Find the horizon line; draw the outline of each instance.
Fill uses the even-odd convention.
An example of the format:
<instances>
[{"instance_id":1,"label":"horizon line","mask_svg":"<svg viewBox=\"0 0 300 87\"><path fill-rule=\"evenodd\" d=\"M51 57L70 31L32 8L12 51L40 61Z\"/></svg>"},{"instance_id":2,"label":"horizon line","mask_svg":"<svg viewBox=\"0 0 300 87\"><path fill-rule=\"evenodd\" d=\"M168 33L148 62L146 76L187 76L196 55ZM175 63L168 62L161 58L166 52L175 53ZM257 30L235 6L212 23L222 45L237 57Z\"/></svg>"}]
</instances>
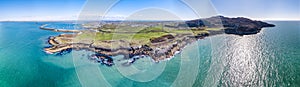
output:
<instances>
[{"instance_id":1,"label":"horizon line","mask_svg":"<svg viewBox=\"0 0 300 87\"><path fill-rule=\"evenodd\" d=\"M69 21L182 21L195 20L195 19L179 20L146 20L148 19L144 20L143 19L139 20L124 20L120 19L106 20L108 19L102 20L81 20L72 19L68 20L0 20L0 22L54 22ZM300 19L253 19L249 18L252 20L265 21L300 21Z\"/></svg>"},{"instance_id":2,"label":"horizon line","mask_svg":"<svg viewBox=\"0 0 300 87\"><path fill-rule=\"evenodd\" d=\"M45 22L50 21L48 22L57 21L102 21L100 20L87 18L88 19L79 19L78 16L66 16L62 18L52 17L51 16L49 20L49 17L45 19L41 18L37 18L33 17L34 18L28 18L24 17L16 19L15 18L11 19L0 19L0 22L7 21L13 21L20 22L25 21L23 22L32 21L38 21ZM236 18L240 17L247 18L252 20L265 21L300 21L300 18L258 18L246 16L231 16L222 14L218 14L210 17L221 16L222 16L230 18ZM139 20L156 21L185 21L199 19L205 19L203 18L194 18L190 17L192 18L175 19L131 19L129 20L134 20L139 21ZM121 21L128 20L126 17L122 16L106 16L101 20L107 21ZM209 16L208 18L210 18Z\"/></svg>"}]
</instances>

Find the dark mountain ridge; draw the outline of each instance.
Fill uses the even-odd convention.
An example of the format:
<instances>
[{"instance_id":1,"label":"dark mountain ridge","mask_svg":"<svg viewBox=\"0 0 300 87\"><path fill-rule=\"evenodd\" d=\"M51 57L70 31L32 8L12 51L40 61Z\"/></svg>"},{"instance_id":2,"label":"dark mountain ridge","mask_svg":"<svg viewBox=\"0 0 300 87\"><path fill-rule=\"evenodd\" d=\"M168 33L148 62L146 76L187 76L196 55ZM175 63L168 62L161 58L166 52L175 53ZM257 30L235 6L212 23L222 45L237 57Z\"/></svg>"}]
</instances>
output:
<instances>
[{"instance_id":1,"label":"dark mountain ridge","mask_svg":"<svg viewBox=\"0 0 300 87\"><path fill-rule=\"evenodd\" d=\"M262 28L267 27L275 27L275 25L260 21L252 20L247 18L241 17L234 18L230 18L222 16L214 16L209 18L199 19L188 21L185 22L188 27L208 27L212 28L215 27L224 27L224 32L227 34L245 35L253 34L257 34Z\"/></svg>"}]
</instances>

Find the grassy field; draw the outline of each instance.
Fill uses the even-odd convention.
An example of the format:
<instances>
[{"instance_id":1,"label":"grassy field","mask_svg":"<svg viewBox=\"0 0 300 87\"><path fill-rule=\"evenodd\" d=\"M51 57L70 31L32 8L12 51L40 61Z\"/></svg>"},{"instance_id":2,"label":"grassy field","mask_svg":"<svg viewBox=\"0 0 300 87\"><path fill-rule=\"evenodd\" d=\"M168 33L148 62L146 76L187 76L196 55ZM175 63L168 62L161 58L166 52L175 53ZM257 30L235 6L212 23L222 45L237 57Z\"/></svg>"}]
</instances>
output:
<instances>
[{"instance_id":1,"label":"grassy field","mask_svg":"<svg viewBox=\"0 0 300 87\"><path fill-rule=\"evenodd\" d=\"M216 31L221 29L219 28L214 28L196 29L172 29L165 27L160 26L150 27L138 27L120 26L115 28L111 28L101 29L104 31L111 31L109 32L98 32L84 31L84 32L75 38L78 40L92 40L97 41L116 40L123 40L131 42L138 44L147 44L149 43L151 38L155 38L160 37L164 35L171 34L171 35L186 34L190 34L195 35L203 33L209 33L208 30L212 30Z\"/></svg>"}]
</instances>

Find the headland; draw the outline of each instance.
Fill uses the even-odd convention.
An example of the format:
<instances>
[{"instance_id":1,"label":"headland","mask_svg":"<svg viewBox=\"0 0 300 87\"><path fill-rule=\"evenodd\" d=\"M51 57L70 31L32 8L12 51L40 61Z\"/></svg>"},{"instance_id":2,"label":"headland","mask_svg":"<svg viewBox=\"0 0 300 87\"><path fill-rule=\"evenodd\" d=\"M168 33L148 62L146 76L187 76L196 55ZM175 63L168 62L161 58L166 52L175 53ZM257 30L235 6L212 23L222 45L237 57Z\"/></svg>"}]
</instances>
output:
<instances>
[{"instance_id":1,"label":"headland","mask_svg":"<svg viewBox=\"0 0 300 87\"><path fill-rule=\"evenodd\" d=\"M167 21L153 22L149 21L145 22L130 21L118 22L95 22L85 23L81 25L87 29L75 30L55 29L49 28L45 28L45 25L40 27L41 29L54 31L57 32L67 32L72 34L63 34L56 36L50 37L48 41L51 47L43 49L48 53L58 53L69 49L82 50L86 50L98 53L94 55L91 55L91 59L109 66L113 65L113 60L111 56L124 55L126 59L131 59L130 64L140 57L147 56L151 58L156 62L167 59L172 58L175 54L180 53L185 46L198 40L209 36L221 34L225 34L246 35L256 34L260 32L262 28L267 27L274 27L275 25L260 21L256 21L241 17L237 18L231 18L220 16L215 16L209 18L192 20L188 21Z\"/></svg>"}]
</instances>

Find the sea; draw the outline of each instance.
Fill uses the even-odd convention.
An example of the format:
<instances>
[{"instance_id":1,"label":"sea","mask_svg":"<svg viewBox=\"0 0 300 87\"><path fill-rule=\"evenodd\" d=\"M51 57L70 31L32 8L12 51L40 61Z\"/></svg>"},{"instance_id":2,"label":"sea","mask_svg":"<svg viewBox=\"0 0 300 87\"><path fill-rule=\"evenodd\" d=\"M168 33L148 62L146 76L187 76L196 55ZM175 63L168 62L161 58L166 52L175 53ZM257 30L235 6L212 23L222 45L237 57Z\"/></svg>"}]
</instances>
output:
<instances>
[{"instance_id":1,"label":"sea","mask_svg":"<svg viewBox=\"0 0 300 87\"><path fill-rule=\"evenodd\" d=\"M247 35L243 36L223 34L209 37L190 44L183 49L183 51L175 55L172 59L161 61L157 63L152 61L149 57L145 57L141 58L131 65L124 65L128 60L123 59L123 56L117 56L113 57L115 64L111 67L97 63L88 59L89 55L93 54L93 52L83 51L75 51L62 55L58 55L48 54L43 51L43 47L48 47L47 39L51 36L59 35L61 33L42 30L38 28L44 24L49 24L49 27L64 28L72 28L76 29L78 25L71 22L0 22L0 87L224 87L239 87L243 86L258 87L300 87L300 21L267 21L277 27L265 28L259 33L254 35Z\"/></svg>"}]
</instances>

